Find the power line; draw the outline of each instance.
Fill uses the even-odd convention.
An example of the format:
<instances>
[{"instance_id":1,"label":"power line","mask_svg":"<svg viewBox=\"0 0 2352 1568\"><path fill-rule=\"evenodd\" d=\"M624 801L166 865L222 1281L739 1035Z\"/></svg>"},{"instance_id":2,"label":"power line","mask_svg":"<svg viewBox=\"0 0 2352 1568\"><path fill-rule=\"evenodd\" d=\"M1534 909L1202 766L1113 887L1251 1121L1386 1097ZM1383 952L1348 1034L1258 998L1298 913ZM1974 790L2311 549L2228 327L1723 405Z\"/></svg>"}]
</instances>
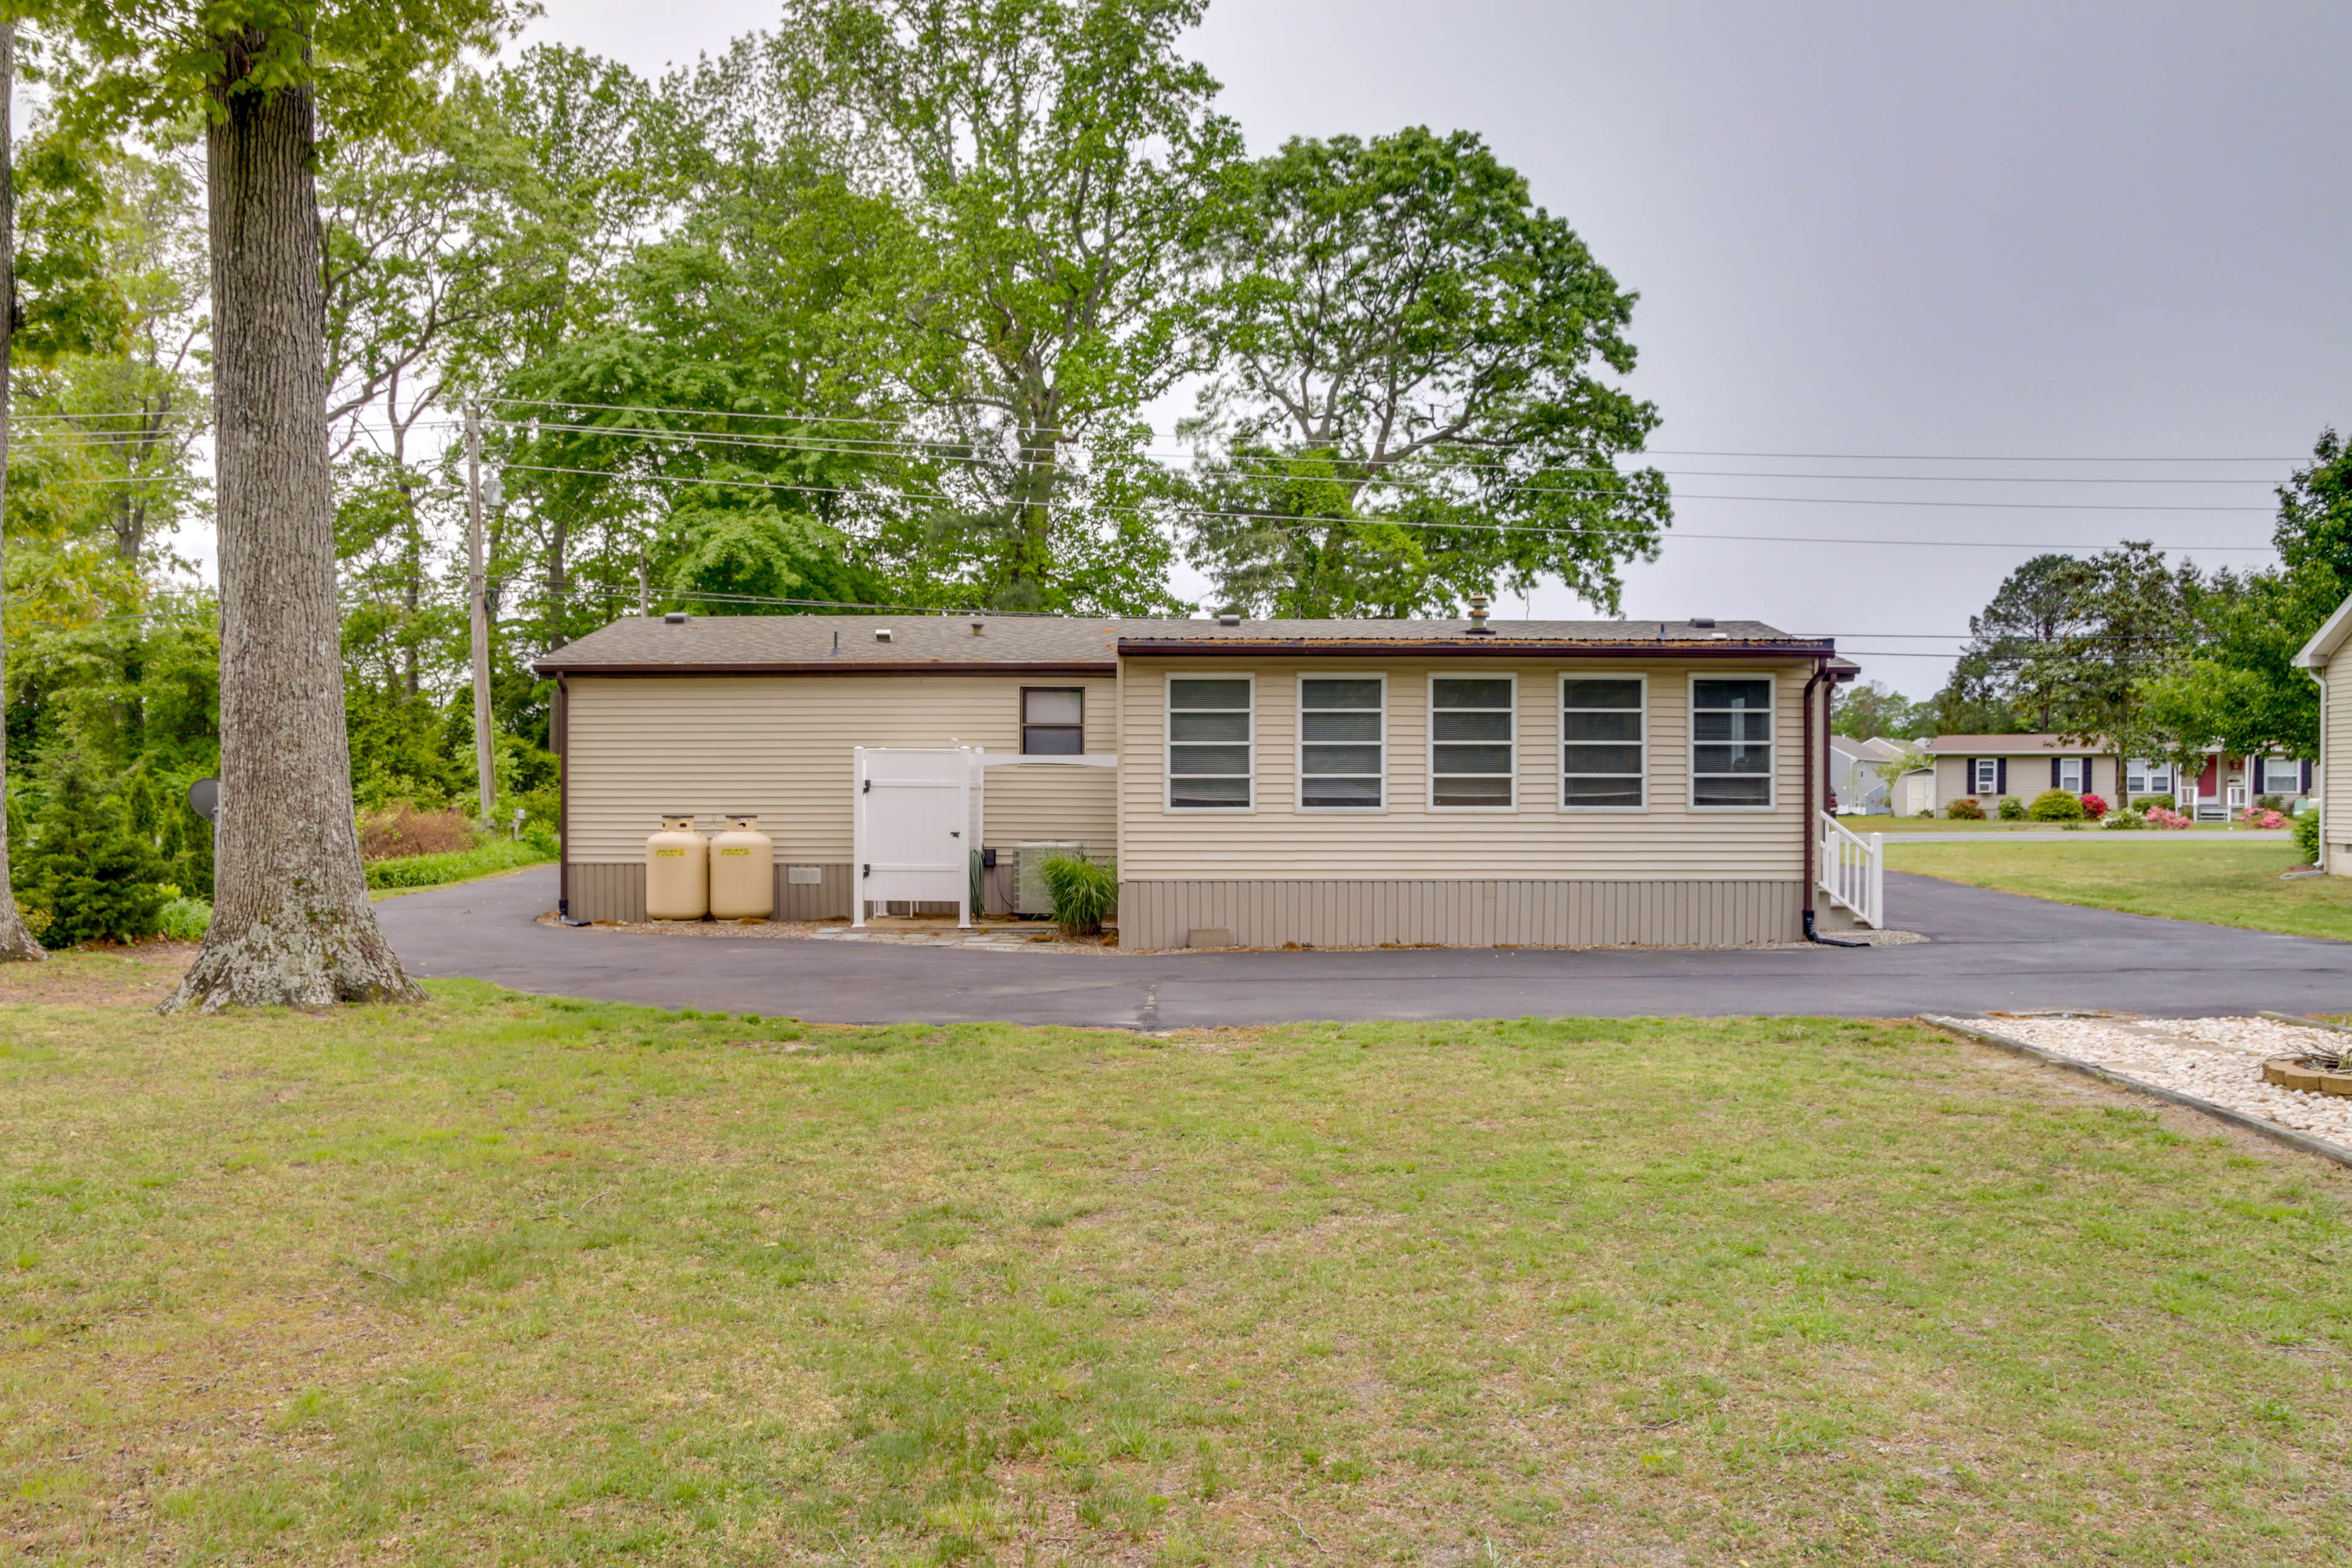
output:
<instances>
[{"instance_id":1,"label":"power line","mask_svg":"<svg viewBox=\"0 0 2352 1568\"><path fill-rule=\"evenodd\" d=\"M910 455L928 460L980 464L992 460L979 454L938 450L948 443L915 437L905 442L867 437L835 437L821 441L729 432L681 431L653 426L541 422L541 431L766 450L872 457ZM1653 471L1672 478L1751 478L1870 483L1930 483L2135 486L2163 485L2221 486L2274 486L2274 479L2118 478L1956 475L1851 474L1703 469L1640 470L1627 474L1592 465L1587 471L1629 480ZM1407 473L1351 476L1288 473L1282 468L1285 458L1245 455L1221 458L1219 463L1308 482L1326 482L1360 488L1403 488L1430 485L1429 478ZM1512 488L1524 494L1621 494L1609 486L1520 484ZM1452 464L1454 470L1492 471L1508 467L1491 463ZM2099 503L2118 510L2168 510L2125 503ZM2271 510L2267 506L2208 510ZM1697 498L1702 499L1807 499L1803 498ZM1146 458L1168 466L1162 458Z\"/></svg>"},{"instance_id":2,"label":"power line","mask_svg":"<svg viewBox=\"0 0 2352 1568\"><path fill-rule=\"evenodd\" d=\"M1864 539L1846 537L1699 533L1677 529L1660 533L1658 542L1679 539L1725 542L2032 550L2036 551L2105 550L2113 545L1943 539ZM885 498L837 487L677 476L617 474L610 471L547 465L509 464L505 471L558 473L604 479L619 484L649 483L699 485L837 496L847 500ZM1548 528L1529 525L1439 522L1400 525L1436 530L1609 536L1622 534L1620 530L1589 527ZM1261 521L1297 525L1308 521L1292 514L1202 510L1192 515L1235 521ZM2165 551L2271 552L2270 545L2163 545ZM895 493L902 499L955 505L958 500L943 494L900 489ZM1153 516L1151 508L1101 502L1096 510ZM1912 502L1883 504L2013 507L2023 503ZM1800 501L1801 498L1695 497L1683 499L1782 500ZM2262 509L2177 508L2154 510L2221 510ZM1842 504L1832 497L1822 504ZM2064 510L2114 510L2088 507Z\"/></svg>"},{"instance_id":3,"label":"power line","mask_svg":"<svg viewBox=\"0 0 2352 1568\"><path fill-rule=\"evenodd\" d=\"M1746 451L1655 448L1643 455L1822 460L2011 462L2016 463L2255 463L2302 462L2310 460L2309 453L2283 458L2230 457L2201 458L2169 456L2142 458L2008 456L1954 454L1888 454ZM777 414L648 405L615 405L560 399L488 398L489 403L509 406L562 408L632 413L683 415L706 417L808 424L847 424L903 426L908 419L830 414ZM1150 432L1155 437L1164 433L1154 427Z\"/></svg>"}]
</instances>

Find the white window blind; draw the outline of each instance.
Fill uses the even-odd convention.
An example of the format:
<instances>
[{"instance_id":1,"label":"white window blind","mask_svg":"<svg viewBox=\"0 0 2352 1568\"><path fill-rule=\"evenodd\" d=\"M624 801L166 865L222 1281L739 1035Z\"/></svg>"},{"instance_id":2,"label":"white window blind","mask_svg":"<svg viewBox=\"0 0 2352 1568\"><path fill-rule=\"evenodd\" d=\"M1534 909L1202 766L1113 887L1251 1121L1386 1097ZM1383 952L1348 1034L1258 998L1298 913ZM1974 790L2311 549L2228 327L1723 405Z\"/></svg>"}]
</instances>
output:
<instances>
[{"instance_id":1,"label":"white window blind","mask_svg":"<svg viewBox=\"0 0 2352 1568\"><path fill-rule=\"evenodd\" d=\"M1299 805L1305 809L1377 809L1384 805L1384 680L1376 677L1301 677L1300 684Z\"/></svg>"},{"instance_id":2,"label":"white window blind","mask_svg":"<svg viewBox=\"0 0 2352 1568\"><path fill-rule=\"evenodd\" d=\"M1562 805L1570 809L1638 808L1645 804L1646 750L1645 681L1638 676L1567 678L1562 684Z\"/></svg>"},{"instance_id":3,"label":"white window blind","mask_svg":"<svg viewBox=\"0 0 2352 1568\"><path fill-rule=\"evenodd\" d=\"M1168 683L1169 720L1168 763L1170 807L1187 809L1247 809L1253 805L1253 689L1248 679L1171 678Z\"/></svg>"},{"instance_id":4,"label":"white window blind","mask_svg":"<svg viewBox=\"0 0 2352 1568\"><path fill-rule=\"evenodd\" d=\"M1434 678L1431 683L1432 731L1431 758L1432 805L1440 807L1507 808L1515 805L1515 681L1511 677Z\"/></svg>"},{"instance_id":5,"label":"white window blind","mask_svg":"<svg viewBox=\"0 0 2352 1568\"><path fill-rule=\"evenodd\" d=\"M1773 802L1774 748L1773 683L1769 679L1702 679L1692 681L1692 805L1696 807L1769 807Z\"/></svg>"}]
</instances>

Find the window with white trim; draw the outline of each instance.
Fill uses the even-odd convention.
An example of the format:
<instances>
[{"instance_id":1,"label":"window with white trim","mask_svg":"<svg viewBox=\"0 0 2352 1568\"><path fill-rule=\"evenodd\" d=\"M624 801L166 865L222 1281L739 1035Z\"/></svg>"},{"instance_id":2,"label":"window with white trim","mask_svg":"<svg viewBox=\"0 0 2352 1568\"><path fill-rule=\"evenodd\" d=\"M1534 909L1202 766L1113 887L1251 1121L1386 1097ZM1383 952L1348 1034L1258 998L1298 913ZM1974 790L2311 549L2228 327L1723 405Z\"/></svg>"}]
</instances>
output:
<instances>
[{"instance_id":1,"label":"window with white trim","mask_svg":"<svg viewBox=\"0 0 2352 1568\"><path fill-rule=\"evenodd\" d=\"M1773 682L1769 678L1721 679L1708 678L1692 680L1692 805L1700 808L1768 808L1773 805L1774 740Z\"/></svg>"},{"instance_id":2,"label":"window with white trim","mask_svg":"<svg viewBox=\"0 0 2352 1568\"><path fill-rule=\"evenodd\" d=\"M2088 791L2088 759L2076 757L2056 758L2055 768L2056 788L2078 795Z\"/></svg>"},{"instance_id":3,"label":"window with white trim","mask_svg":"<svg viewBox=\"0 0 2352 1568\"><path fill-rule=\"evenodd\" d=\"M1178 809L1249 809L1253 803L1253 686L1248 678L1171 678L1168 682L1168 806Z\"/></svg>"},{"instance_id":4,"label":"window with white trim","mask_svg":"<svg viewBox=\"0 0 2352 1568\"><path fill-rule=\"evenodd\" d=\"M1385 747L1384 713L1385 680L1376 675L1339 677L1302 676L1299 681L1299 805L1302 809L1376 810L1384 806Z\"/></svg>"},{"instance_id":5,"label":"window with white trim","mask_svg":"<svg viewBox=\"0 0 2352 1568\"><path fill-rule=\"evenodd\" d=\"M1507 809L1515 805L1516 742L1516 679L1511 676L1493 677L1434 677L1431 682L1431 804L1435 807Z\"/></svg>"},{"instance_id":6,"label":"window with white trim","mask_svg":"<svg viewBox=\"0 0 2352 1568\"><path fill-rule=\"evenodd\" d=\"M1645 679L1641 675L1571 676L1562 680L1562 805L1569 809L1622 809L1645 805L1646 750Z\"/></svg>"},{"instance_id":7,"label":"window with white trim","mask_svg":"<svg viewBox=\"0 0 2352 1568\"><path fill-rule=\"evenodd\" d=\"M2127 797L2175 794L2175 784L2172 767L2169 763L2160 763L2143 759L2130 759L2126 763L2125 794Z\"/></svg>"},{"instance_id":8,"label":"window with white trim","mask_svg":"<svg viewBox=\"0 0 2352 1568\"><path fill-rule=\"evenodd\" d=\"M1999 759L1979 758L1971 761L1971 793L1981 797L1999 795Z\"/></svg>"},{"instance_id":9,"label":"window with white trim","mask_svg":"<svg viewBox=\"0 0 2352 1568\"><path fill-rule=\"evenodd\" d=\"M2262 761L2262 782L2257 793L2264 795L2292 795L2302 792L2302 763L2298 760L2281 758L2266 758Z\"/></svg>"}]
</instances>

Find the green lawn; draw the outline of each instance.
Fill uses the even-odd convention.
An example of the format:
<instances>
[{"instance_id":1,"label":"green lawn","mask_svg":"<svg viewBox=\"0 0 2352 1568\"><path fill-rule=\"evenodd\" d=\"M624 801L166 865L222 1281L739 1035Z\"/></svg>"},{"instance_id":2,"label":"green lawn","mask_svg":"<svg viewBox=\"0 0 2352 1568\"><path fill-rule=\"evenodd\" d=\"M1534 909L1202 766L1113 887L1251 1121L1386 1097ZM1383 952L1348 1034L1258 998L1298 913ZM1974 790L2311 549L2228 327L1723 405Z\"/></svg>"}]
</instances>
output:
<instances>
[{"instance_id":1,"label":"green lawn","mask_svg":"<svg viewBox=\"0 0 2352 1568\"><path fill-rule=\"evenodd\" d=\"M1136 1036L1003 1027L828 1029L541 1000L454 982L416 1010L196 1019L121 1006L170 978L73 954L0 986L44 999L0 1012L0 1549L36 1561L434 1563L2340 1563L2352 1553L2352 1243L2346 1175L1906 1024L1561 1020Z\"/></svg>"},{"instance_id":2,"label":"green lawn","mask_svg":"<svg viewBox=\"0 0 2352 1568\"><path fill-rule=\"evenodd\" d=\"M2096 836L2062 842L1891 844L1885 849L1889 868L2085 905L2308 936L2352 940L2352 879L2324 877L2283 880L2281 875L2303 863L2290 841L2221 837L2183 842L2181 836L2139 833Z\"/></svg>"}]
</instances>

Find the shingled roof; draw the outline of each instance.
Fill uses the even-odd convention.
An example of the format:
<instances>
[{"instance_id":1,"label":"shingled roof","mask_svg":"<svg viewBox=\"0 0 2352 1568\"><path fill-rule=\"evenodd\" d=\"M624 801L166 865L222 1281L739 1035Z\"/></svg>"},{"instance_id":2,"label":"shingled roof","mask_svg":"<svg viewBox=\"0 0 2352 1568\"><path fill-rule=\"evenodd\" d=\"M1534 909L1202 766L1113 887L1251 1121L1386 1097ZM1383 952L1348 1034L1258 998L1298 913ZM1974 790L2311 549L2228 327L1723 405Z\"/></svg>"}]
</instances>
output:
<instances>
[{"instance_id":1,"label":"shingled roof","mask_svg":"<svg viewBox=\"0 0 2352 1568\"><path fill-rule=\"evenodd\" d=\"M627 616L537 659L542 674L964 670L1112 673L1121 654L1445 651L1468 655L1656 651L1715 655L1759 653L1827 654L1828 640L1796 637L1759 622L1494 621L1481 633L1465 620L1246 620L1231 626L1211 620L912 615L698 616L682 621Z\"/></svg>"}]
</instances>

